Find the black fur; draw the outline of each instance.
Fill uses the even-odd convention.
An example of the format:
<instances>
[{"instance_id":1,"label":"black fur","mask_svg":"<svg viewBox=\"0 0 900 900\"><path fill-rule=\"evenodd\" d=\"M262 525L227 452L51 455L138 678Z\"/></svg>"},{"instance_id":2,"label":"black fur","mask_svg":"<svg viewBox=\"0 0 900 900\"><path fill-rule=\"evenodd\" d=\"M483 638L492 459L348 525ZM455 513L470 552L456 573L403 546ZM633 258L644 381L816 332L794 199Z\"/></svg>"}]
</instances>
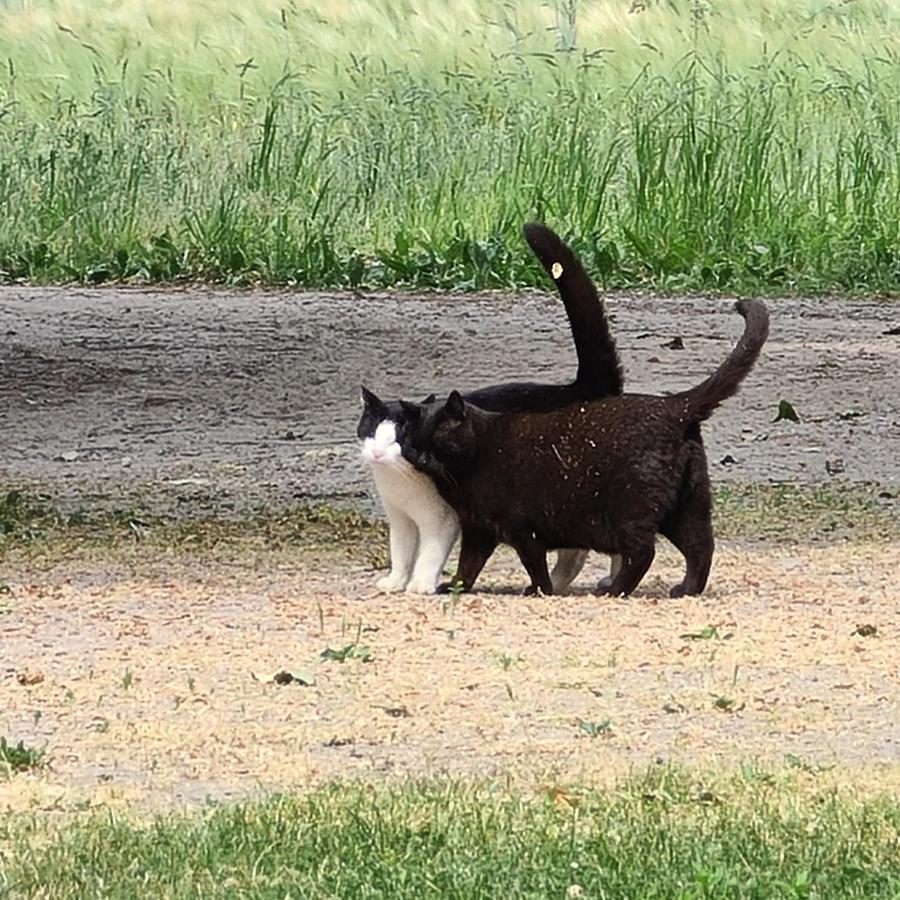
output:
<instances>
[{"instance_id":1,"label":"black fur","mask_svg":"<svg viewBox=\"0 0 900 900\"><path fill-rule=\"evenodd\" d=\"M624 388L624 380L620 361L604 315L597 315L597 308L603 308L594 285L574 253L552 230L535 223L527 223L522 229L527 242L545 270L555 281L566 308L578 357L578 367L576 383L590 393L582 396L586 398L620 395ZM558 278L554 278L553 266L558 263L563 269ZM578 298L578 302L572 302L572 298Z\"/></svg>"},{"instance_id":2,"label":"black fur","mask_svg":"<svg viewBox=\"0 0 900 900\"><path fill-rule=\"evenodd\" d=\"M541 224L527 223L523 229L526 240L551 278L555 262L562 266L562 274L556 282L570 325L578 359L578 370L575 380L566 384L510 383L490 386L469 392L464 396L467 402L482 409L495 412L553 410L576 400L609 396L622 393L623 377L615 343L610 334L604 307L593 284L573 252L552 230ZM373 436L378 423L387 417L395 423L398 440L403 447L407 429L406 412L400 401L382 401L364 387L362 393L364 407L356 432L360 439ZM433 395L424 402L433 401Z\"/></svg>"},{"instance_id":3,"label":"black fur","mask_svg":"<svg viewBox=\"0 0 900 900\"><path fill-rule=\"evenodd\" d=\"M665 397L633 394L591 401L576 401L563 408L542 413L488 413L469 404L457 391L450 394L445 403L409 408L405 458L434 479L442 495L460 516L462 543L456 582L468 591L499 542L513 545L531 578L531 590L553 593L545 559L547 549L578 548L623 555L623 564L607 591L614 595L627 595L637 587L653 560L656 533L666 535L686 559L686 578L670 592L675 596L701 593L706 585L714 548L709 477L699 426L722 401L733 395L755 362L768 335L768 314L762 302L742 300L735 307L745 320L744 333L733 351L712 376L690 390Z\"/></svg>"}]
</instances>

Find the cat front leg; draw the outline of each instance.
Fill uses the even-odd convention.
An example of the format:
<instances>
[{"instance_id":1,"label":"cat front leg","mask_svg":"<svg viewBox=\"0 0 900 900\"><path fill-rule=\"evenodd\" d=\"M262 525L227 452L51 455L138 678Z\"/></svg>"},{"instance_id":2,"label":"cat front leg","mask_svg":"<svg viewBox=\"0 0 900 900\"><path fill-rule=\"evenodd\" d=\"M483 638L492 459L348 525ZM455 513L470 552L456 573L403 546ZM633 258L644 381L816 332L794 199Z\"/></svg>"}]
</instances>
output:
<instances>
[{"instance_id":1,"label":"cat front leg","mask_svg":"<svg viewBox=\"0 0 900 900\"><path fill-rule=\"evenodd\" d=\"M470 591L485 564L496 548L497 540L488 532L463 526L461 533L461 543L457 571L451 582L441 585L437 592L444 593L457 589L466 592Z\"/></svg>"},{"instance_id":2,"label":"cat front leg","mask_svg":"<svg viewBox=\"0 0 900 900\"><path fill-rule=\"evenodd\" d=\"M414 521L404 512L392 504L385 501L384 506L388 519L390 534L391 569L389 574L377 580L375 585L378 590L387 593L403 591L409 581L418 543L418 530Z\"/></svg>"},{"instance_id":3,"label":"cat front leg","mask_svg":"<svg viewBox=\"0 0 900 900\"><path fill-rule=\"evenodd\" d=\"M545 595L552 595L555 590L547 567L546 554L546 549L532 534L517 537L513 545L522 563L531 579L531 585L526 589L525 594L535 594L539 592Z\"/></svg>"},{"instance_id":4,"label":"cat front leg","mask_svg":"<svg viewBox=\"0 0 900 900\"><path fill-rule=\"evenodd\" d=\"M459 532L459 523L455 514L448 514L425 525L420 523L418 553L409 583L406 587L407 593L422 594L435 594L444 566Z\"/></svg>"}]
</instances>

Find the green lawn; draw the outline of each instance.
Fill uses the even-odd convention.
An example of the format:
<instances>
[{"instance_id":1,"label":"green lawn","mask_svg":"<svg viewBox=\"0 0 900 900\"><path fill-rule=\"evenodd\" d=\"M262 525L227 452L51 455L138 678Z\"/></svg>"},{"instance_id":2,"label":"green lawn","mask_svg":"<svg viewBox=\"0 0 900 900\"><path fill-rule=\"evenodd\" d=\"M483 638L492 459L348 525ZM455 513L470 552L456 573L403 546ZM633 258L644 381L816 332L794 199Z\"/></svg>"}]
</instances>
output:
<instances>
[{"instance_id":1,"label":"green lawn","mask_svg":"<svg viewBox=\"0 0 900 900\"><path fill-rule=\"evenodd\" d=\"M887 798L863 800L836 789L819 788L747 768L738 776L708 783L668 769L637 777L610 792L548 792L528 797L497 787L443 783L391 788L333 787L304 798L285 797L181 817L172 816L142 823L105 815L57 826L45 819L0 821L0 892L47 897L229 897L686 898L892 898L900 895L900 804Z\"/></svg>"},{"instance_id":2,"label":"green lawn","mask_svg":"<svg viewBox=\"0 0 900 900\"><path fill-rule=\"evenodd\" d=\"M804 290L882 291L900 289L900 6L874 0L797 2L793 0L612 0L605 2L452 3L403 0L225 2L7 0L0 13L0 278L13 280L206 279L310 285L482 287L544 283L518 231L524 219L541 218L571 238L595 277L610 286L786 292Z\"/></svg>"}]
</instances>

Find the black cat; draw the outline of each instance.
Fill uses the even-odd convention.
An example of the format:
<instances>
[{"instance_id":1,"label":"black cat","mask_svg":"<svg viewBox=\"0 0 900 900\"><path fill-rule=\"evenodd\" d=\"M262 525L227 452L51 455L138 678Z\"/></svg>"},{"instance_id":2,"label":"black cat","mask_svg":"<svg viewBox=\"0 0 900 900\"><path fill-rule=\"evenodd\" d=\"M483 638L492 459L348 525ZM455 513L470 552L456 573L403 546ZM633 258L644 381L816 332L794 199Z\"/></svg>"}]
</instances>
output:
<instances>
[{"instance_id":1,"label":"black cat","mask_svg":"<svg viewBox=\"0 0 900 900\"><path fill-rule=\"evenodd\" d=\"M385 591L402 590L425 593L434 591L442 568L458 531L456 516L437 493L432 483L406 463L400 452L406 442L407 416L401 401L382 401L363 387L363 411L356 431L363 444L363 457L370 465L391 526L392 573L378 581L378 587ZM552 230L534 222L523 226L526 240L548 274L556 282L571 328L578 359L576 380L564 384L510 383L491 386L467 393L465 400L476 407L496 412L553 410L575 401L621 394L623 378L615 344L610 334L604 308L595 287L573 252ZM563 591L582 568L587 551L561 551L552 577L557 590Z\"/></svg>"},{"instance_id":2,"label":"black cat","mask_svg":"<svg viewBox=\"0 0 900 900\"><path fill-rule=\"evenodd\" d=\"M734 350L712 375L694 388L668 396L630 394L599 400L574 402L563 408L542 413L489 413L470 404L455 390L443 404L405 404L408 437L402 450L408 461L434 479L442 496L458 512L463 540L455 582L468 591L499 542L514 546L531 579L530 591L554 592L545 562L548 548L584 548L622 556L622 565L605 592L625 596L635 590L654 558L656 533L664 534L685 556L686 572L683 582L672 589L671 596L701 593L706 585L714 549L709 476L699 428L721 402L733 395L757 359L768 334L769 316L761 301L740 300L735 307L745 320L745 331Z\"/></svg>"}]
</instances>

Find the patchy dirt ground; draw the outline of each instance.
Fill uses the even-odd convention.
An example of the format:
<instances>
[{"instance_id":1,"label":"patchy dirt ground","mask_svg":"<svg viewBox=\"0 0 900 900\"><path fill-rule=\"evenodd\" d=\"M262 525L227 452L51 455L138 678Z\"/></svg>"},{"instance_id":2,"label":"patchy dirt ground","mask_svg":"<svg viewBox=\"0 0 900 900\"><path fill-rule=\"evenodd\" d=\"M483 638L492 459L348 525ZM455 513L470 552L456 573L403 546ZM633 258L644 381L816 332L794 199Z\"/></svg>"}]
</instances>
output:
<instances>
[{"instance_id":1,"label":"patchy dirt ground","mask_svg":"<svg viewBox=\"0 0 900 900\"><path fill-rule=\"evenodd\" d=\"M576 597L539 599L516 596L524 580L508 554L492 561L483 584L494 591L457 600L378 596L371 588L375 572L297 547L279 554L249 541L213 558L182 548L99 551L48 564L14 551L0 563L0 734L48 750L49 767L0 782L0 808L65 808L123 802L155 808L321 783L335 777L524 772L528 777L596 780L657 759L706 764L746 760L900 773L900 549L873 534L874 542L799 545L721 542L709 591L701 600L667 600L679 563L665 546L637 597L627 601ZM0 298L0 486L43 487L65 506L120 509L134 503L182 517L282 506L300 498L338 498L372 508L372 487L358 460L354 437L360 381L388 396L519 378L565 379L575 363L560 303L537 294L403 297L275 293L1 288ZM897 306L809 299L772 302L772 338L744 391L705 430L716 481L828 481L827 462L850 482L900 483L900 336L886 333L900 323ZM631 388L668 391L698 381L727 353L741 328L728 300L621 297L608 302ZM372 660L323 661L321 652L366 644ZM771 422L782 397L795 403L800 424ZM281 669L314 677L315 685L270 683ZM583 592L601 572L596 560L579 582ZM871 637L854 633L859 625L876 626ZM683 351L662 346L679 335Z\"/></svg>"},{"instance_id":2,"label":"patchy dirt ground","mask_svg":"<svg viewBox=\"0 0 900 900\"><path fill-rule=\"evenodd\" d=\"M836 549L745 549L730 544L717 557L711 589L703 599L668 600L665 592L679 571L675 556L664 549L642 590L633 599L527 598L506 593L523 581L509 554L491 563L485 585L494 592L443 600L376 595L371 589L373 574L357 565L242 559L212 563L122 559L104 565L69 563L15 585L1 618L3 730L49 752L46 771L0 783L0 808L78 808L85 804L132 803L157 808L237 797L263 790L310 787L334 778L513 772L533 780L601 780L660 759L710 766L757 760L767 765L842 766L892 777L900 771L900 613L896 548L873 545ZM367 647L372 660L323 661L320 653L356 642ZM281 669L316 681L313 686L269 683ZM579 581L583 591L600 572L596 564ZM874 636L854 633L860 625L876 626Z\"/></svg>"},{"instance_id":3,"label":"patchy dirt ground","mask_svg":"<svg viewBox=\"0 0 900 900\"><path fill-rule=\"evenodd\" d=\"M0 434L5 480L44 485L69 500L122 505L132 498L184 512L204 506L241 508L305 497L345 497L372 507L370 479L357 462L355 430L361 381L385 396L419 396L432 389L467 388L514 378L567 380L574 369L574 355L562 307L555 295L409 296L216 291L199 289L169 291L20 288L0 288ZM740 394L704 428L716 478L743 481L811 481L828 479L826 462L852 481L900 482L900 335L884 334L900 324L900 309L888 303L815 299L771 301L772 330L764 355ZM728 353L742 326L729 300L620 296L607 301L631 389L661 391L686 387L702 378ZM802 422L772 424L779 399L793 402ZM663 346L675 336L683 338L683 351Z\"/></svg>"}]
</instances>

